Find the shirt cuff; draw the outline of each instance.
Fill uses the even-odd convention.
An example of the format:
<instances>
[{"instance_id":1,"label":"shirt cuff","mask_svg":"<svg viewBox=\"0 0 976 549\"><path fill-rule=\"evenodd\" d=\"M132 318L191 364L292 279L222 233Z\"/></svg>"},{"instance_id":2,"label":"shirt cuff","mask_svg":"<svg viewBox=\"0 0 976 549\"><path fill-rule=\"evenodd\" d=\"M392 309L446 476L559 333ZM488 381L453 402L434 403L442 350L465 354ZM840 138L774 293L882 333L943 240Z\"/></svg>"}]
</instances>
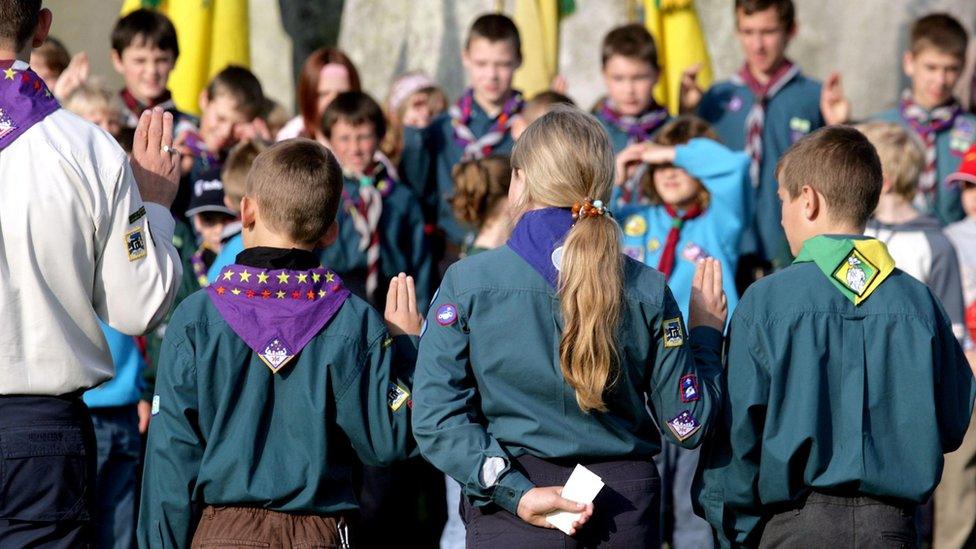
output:
<instances>
[{"instance_id":1,"label":"shirt cuff","mask_svg":"<svg viewBox=\"0 0 976 549\"><path fill-rule=\"evenodd\" d=\"M509 462L509 467L507 471L503 473L497 484L493 488L491 497L493 502L502 508L517 516L518 505L523 495L535 486L525 475L511 466L511 462Z\"/></svg>"},{"instance_id":2,"label":"shirt cuff","mask_svg":"<svg viewBox=\"0 0 976 549\"><path fill-rule=\"evenodd\" d=\"M393 337L393 352L394 370L398 378L408 383L412 384L413 376L417 360L417 356L419 344L419 337L411 335L402 334Z\"/></svg>"},{"instance_id":3,"label":"shirt cuff","mask_svg":"<svg viewBox=\"0 0 976 549\"><path fill-rule=\"evenodd\" d=\"M690 341L696 345L720 352L723 342L723 333L714 328L706 326L698 326L690 330Z\"/></svg>"},{"instance_id":4,"label":"shirt cuff","mask_svg":"<svg viewBox=\"0 0 976 549\"><path fill-rule=\"evenodd\" d=\"M175 228L175 220L169 209L159 204L148 202L144 202L143 206L145 207L151 234L156 245L172 245L172 240ZM158 237L163 244L154 240Z\"/></svg>"}]
</instances>

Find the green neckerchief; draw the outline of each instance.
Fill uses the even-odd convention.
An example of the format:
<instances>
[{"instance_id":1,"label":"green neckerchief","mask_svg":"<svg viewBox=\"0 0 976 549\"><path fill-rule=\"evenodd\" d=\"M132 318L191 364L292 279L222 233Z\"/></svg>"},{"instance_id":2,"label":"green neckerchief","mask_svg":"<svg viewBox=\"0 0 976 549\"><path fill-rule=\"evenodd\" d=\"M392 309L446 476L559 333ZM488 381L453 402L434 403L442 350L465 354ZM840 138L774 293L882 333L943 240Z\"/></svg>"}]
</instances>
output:
<instances>
[{"instance_id":1,"label":"green neckerchief","mask_svg":"<svg viewBox=\"0 0 976 549\"><path fill-rule=\"evenodd\" d=\"M896 266L884 243L872 238L858 239L821 235L808 239L793 263L814 262L835 287L855 305L859 305L870 296L891 273Z\"/></svg>"}]
</instances>

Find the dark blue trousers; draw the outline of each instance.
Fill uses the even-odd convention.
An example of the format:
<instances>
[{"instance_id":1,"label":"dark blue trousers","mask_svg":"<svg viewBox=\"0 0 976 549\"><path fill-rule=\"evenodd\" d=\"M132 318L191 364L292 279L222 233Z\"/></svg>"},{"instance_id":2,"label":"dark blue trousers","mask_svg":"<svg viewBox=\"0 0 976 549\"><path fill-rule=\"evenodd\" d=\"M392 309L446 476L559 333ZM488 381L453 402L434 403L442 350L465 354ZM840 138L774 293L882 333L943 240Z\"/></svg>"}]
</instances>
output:
<instances>
[{"instance_id":1,"label":"dark blue trousers","mask_svg":"<svg viewBox=\"0 0 976 549\"><path fill-rule=\"evenodd\" d=\"M463 495L461 499L461 516L466 525L466 544L468 548L540 549L551 548L658 548L660 543L659 507L660 503L660 479L654 463L649 459L587 463L583 464L602 479L605 485L594 501L594 516L573 538L558 530L536 527L526 523L516 516L494 505L478 508L471 506ZM575 466L575 460L556 463L529 456L518 457L515 464L538 487L565 485Z\"/></svg>"},{"instance_id":2,"label":"dark blue trousers","mask_svg":"<svg viewBox=\"0 0 976 549\"><path fill-rule=\"evenodd\" d=\"M0 547L78 548L90 546L93 538L91 521L96 459L96 445L90 415L79 394L63 396L0 396Z\"/></svg>"}]
</instances>

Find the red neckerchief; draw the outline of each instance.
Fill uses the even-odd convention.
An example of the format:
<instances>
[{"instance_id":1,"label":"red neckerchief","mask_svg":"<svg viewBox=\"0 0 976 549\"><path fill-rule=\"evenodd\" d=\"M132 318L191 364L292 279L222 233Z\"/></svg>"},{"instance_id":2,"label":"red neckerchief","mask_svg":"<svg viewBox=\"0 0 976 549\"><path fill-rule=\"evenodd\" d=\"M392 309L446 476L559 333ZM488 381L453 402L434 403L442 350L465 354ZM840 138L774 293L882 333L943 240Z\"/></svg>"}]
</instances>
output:
<instances>
[{"instance_id":1,"label":"red neckerchief","mask_svg":"<svg viewBox=\"0 0 976 549\"><path fill-rule=\"evenodd\" d=\"M667 280L669 279L674 267L675 261L676 250L682 228L684 223L701 215L704 211L700 204L697 203L680 215L674 207L666 204L665 209L668 214L672 219L672 225L669 231L658 267L658 270L664 274Z\"/></svg>"}]
</instances>

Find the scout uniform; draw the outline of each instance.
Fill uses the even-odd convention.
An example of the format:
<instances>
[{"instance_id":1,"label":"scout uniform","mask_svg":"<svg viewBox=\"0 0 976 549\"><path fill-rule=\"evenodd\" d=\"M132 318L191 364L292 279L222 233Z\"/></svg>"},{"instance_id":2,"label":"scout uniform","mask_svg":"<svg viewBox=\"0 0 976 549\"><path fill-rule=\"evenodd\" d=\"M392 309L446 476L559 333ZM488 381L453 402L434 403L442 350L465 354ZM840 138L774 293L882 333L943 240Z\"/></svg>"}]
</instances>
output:
<instances>
[{"instance_id":1,"label":"scout uniform","mask_svg":"<svg viewBox=\"0 0 976 549\"><path fill-rule=\"evenodd\" d=\"M919 191L916 197L916 206L924 213L937 217L943 225L962 219L964 215L960 202L959 187L947 184L946 177L957 170L965 153L976 141L976 116L964 112L955 98L950 103L928 111L915 104L909 91L905 90L898 107L876 114L875 119L899 123L916 134L922 141L926 164L919 181Z\"/></svg>"},{"instance_id":2,"label":"scout uniform","mask_svg":"<svg viewBox=\"0 0 976 549\"><path fill-rule=\"evenodd\" d=\"M787 60L765 86L759 84L745 65L728 81L716 83L705 94L698 108L698 115L711 124L723 143L734 150L744 150L751 157L750 176L753 186L747 229L740 247L742 254L756 254L777 268L788 266L792 258L780 221L781 214L775 171L778 160L792 144L807 134L825 125L820 108L821 83L804 76L795 65Z\"/></svg>"},{"instance_id":3,"label":"scout uniform","mask_svg":"<svg viewBox=\"0 0 976 549\"><path fill-rule=\"evenodd\" d=\"M453 167L463 160L482 158L494 154L509 154L514 144L510 130L513 118L521 112L524 102L521 93L513 90L497 117L490 117L474 99L473 90L469 88L449 111L434 119L430 126L423 131L423 138L418 138L417 130L406 128L404 136L404 149L401 162L402 168L421 201L424 209L424 216L428 223L444 231L448 242L459 247L473 234L471 228L462 226L456 219L449 201L453 193L454 184L452 174Z\"/></svg>"},{"instance_id":4,"label":"scout uniform","mask_svg":"<svg viewBox=\"0 0 976 549\"><path fill-rule=\"evenodd\" d=\"M342 198L338 215L339 239L321 252L322 263L329 265L342 276L348 288L355 294L370 302L379 310L383 310L390 279L402 271L414 276L418 303L426 305L430 298L432 262L424 227L423 214L416 197L407 185L401 183L384 163L376 162L370 175L358 177L350 174L344 174Z\"/></svg>"},{"instance_id":5,"label":"scout uniform","mask_svg":"<svg viewBox=\"0 0 976 549\"><path fill-rule=\"evenodd\" d=\"M559 352L562 324L556 287L563 239L573 223L569 209L547 208L524 214L506 246L464 259L450 267L433 301L422 332L415 386L414 435L425 458L463 485L468 546L478 546L481 536L493 536L491 545L522 546L532 541L562 544L566 539L562 532L533 528L514 516L521 496L534 486L564 484L576 462L586 464L608 484L594 504L599 511L579 536L610 536L612 510L630 506L634 514L616 517L619 543L644 544L657 539L656 506L659 480L650 458L661 449L661 432L686 447L696 447L705 435L721 396L718 384L720 333L705 327L694 330L689 341L680 312L660 274L633 261L625 259L619 342L619 375L606 392L608 411L584 413L578 406L574 392L560 371Z\"/></svg>"},{"instance_id":6,"label":"scout uniform","mask_svg":"<svg viewBox=\"0 0 976 549\"><path fill-rule=\"evenodd\" d=\"M670 120L670 116L666 108L661 106L654 101L638 116L631 116L623 115L618 112L609 98L605 98L598 104L593 113L609 135L612 143L614 154L618 154L629 145L648 141ZM642 198L636 184L636 179L630 179L622 186L621 195L618 199L619 203L628 204L640 202Z\"/></svg>"},{"instance_id":7,"label":"scout uniform","mask_svg":"<svg viewBox=\"0 0 976 549\"><path fill-rule=\"evenodd\" d=\"M914 506L925 501L939 482L944 454L958 447L968 426L976 390L971 372L946 315L928 287L897 269L882 242L864 237L818 236L807 241L792 267L755 282L745 294L731 321L727 374L727 395L722 426L703 448L696 495L700 513L712 524L724 544L755 546L759 541L791 545L854 547L854 536L865 541L887 535L912 545L911 532ZM765 528L761 519L777 512Z\"/></svg>"},{"instance_id":8,"label":"scout uniform","mask_svg":"<svg viewBox=\"0 0 976 549\"><path fill-rule=\"evenodd\" d=\"M320 267L315 254L293 249L249 248L206 290L195 293L178 307L166 333L150 428L138 532L140 547L188 547L201 516L197 510L207 504L194 540L204 543L215 536L232 545L286 537L296 544L323 540L295 537L303 522L318 520L313 538L341 533L342 517L357 507L350 475L359 458L365 464L384 465L406 457L412 444L408 412L413 363L413 341L390 337L381 318L364 302L350 294L334 271ZM264 531L270 521L284 522L280 530ZM220 533L221 526L233 522L235 532Z\"/></svg>"},{"instance_id":9,"label":"scout uniform","mask_svg":"<svg viewBox=\"0 0 976 549\"><path fill-rule=\"evenodd\" d=\"M622 245L625 254L663 272L684 318L688 319L688 307L696 263L701 259L713 257L721 262L723 273L723 286L728 298L729 310L733 310L737 300L734 275L739 253L739 241L746 224L746 194L749 188L748 175L749 158L743 153L733 151L709 139L695 138L685 145L677 145L674 165L685 170L694 178L699 180L710 193L710 201L707 209L693 208L685 212L677 212L665 205L627 206L615 210L615 217L621 220L623 231ZM619 188L614 191L615 196L621 192Z\"/></svg>"},{"instance_id":10,"label":"scout uniform","mask_svg":"<svg viewBox=\"0 0 976 549\"><path fill-rule=\"evenodd\" d=\"M105 132L62 108L42 80L24 61L0 59L0 273L0 350L0 469L3 477L0 504L0 547L75 547L93 544L96 446L90 413L80 394L111 379L115 368L98 319L121 332L136 335L154 327L167 314L180 278L179 259L171 244L173 221L165 206L142 202L126 153Z\"/></svg>"}]
</instances>

